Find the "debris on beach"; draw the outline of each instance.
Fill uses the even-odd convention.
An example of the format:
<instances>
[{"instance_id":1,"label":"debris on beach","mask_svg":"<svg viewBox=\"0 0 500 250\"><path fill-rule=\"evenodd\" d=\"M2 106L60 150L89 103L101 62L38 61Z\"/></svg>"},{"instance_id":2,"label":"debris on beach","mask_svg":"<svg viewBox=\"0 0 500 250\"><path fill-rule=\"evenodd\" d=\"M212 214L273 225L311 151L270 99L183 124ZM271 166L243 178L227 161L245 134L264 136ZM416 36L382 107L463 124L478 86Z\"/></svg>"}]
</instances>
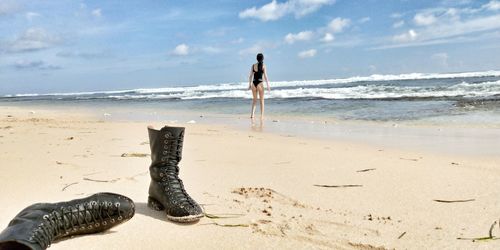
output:
<instances>
[{"instance_id":1,"label":"debris on beach","mask_svg":"<svg viewBox=\"0 0 500 250\"><path fill-rule=\"evenodd\" d=\"M453 162L451 162L451 165L459 165L459 163Z\"/></svg>"},{"instance_id":2,"label":"debris on beach","mask_svg":"<svg viewBox=\"0 0 500 250\"><path fill-rule=\"evenodd\" d=\"M446 200L434 199L434 201L442 203L457 203L468 202L475 201L475 199L471 199L459 200Z\"/></svg>"},{"instance_id":3,"label":"debris on beach","mask_svg":"<svg viewBox=\"0 0 500 250\"><path fill-rule=\"evenodd\" d=\"M406 231L402 233L398 238L399 239L401 239L406 233Z\"/></svg>"},{"instance_id":4,"label":"debris on beach","mask_svg":"<svg viewBox=\"0 0 500 250\"><path fill-rule=\"evenodd\" d=\"M2 129L11 129L14 127L10 126L6 126L4 127L0 128Z\"/></svg>"},{"instance_id":5,"label":"debris on beach","mask_svg":"<svg viewBox=\"0 0 500 250\"><path fill-rule=\"evenodd\" d=\"M250 225L248 224L223 224L215 222L211 222L213 223L200 224L203 225L214 225L224 227L250 227Z\"/></svg>"},{"instance_id":6,"label":"debris on beach","mask_svg":"<svg viewBox=\"0 0 500 250\"><path fill-rule=\"evenodd\" d=\"M79 184L77 183L79 182L72 182L74 183L67 184L63 187L61 191L64 191L69 187L73 185Z\"/></svg>"},{"instance_id":7,"label":"debris on beach","mask_svg":"<svg viewBox=\"0 0 500 250\"><path fill-rule=\"evenodd\" d=\"M111 116L111 114L109 113L103 113L103 116Z\"/></svg>"},{"instance_id":8,"label":"debris on beach","mask_svg":"<svg viewBox=\"0 0 500 250\"><path fill-rule=\"evenodd\" d=\"M191 124L195 124L196 122L197 121L191 120L186 123Z\"/></svg>"},{"instance_id":9,"label":"debris on beach","mask_svg":"<svg viewBox=\"0 0 500 250\"><path fill-rule=\"evenodd\" d=\"M279 122L279 120L274 120L271 122Z\"/></svg>"},{"instance_id":10,"label":"debris on beach","mask_svg":"<svg viewBox=\"0 0 500 250\"><path fill-rule=\"evenodd\" d=\"M323 185L315 184L313 185L317 187L334 188L342 188L359 187L363 187L363 185L356 184L340 185Z\"/></svg>"},{"instance_id":11,"label":"debris on beach","mask_svg":"<svg viewBox=\"0 0 500 250\"><path fill-rule=\"evenodd\" d=\"M420 160L419 159L411 158L406 158L400 157L401 160L416 161Z\"/></svg>"},{"instance_id":12,"label":"debris on beach","mask_svg":"<svg viewBox=\"0 0 500 250\"><path fill-rule=\"evenodd\" d=\"M499 225L499 229L500 227L500 218L498 221L494 221L490 227L489 229L488 236L486 237L467 238L459 237L456 239L460 240L471 240L472 242L483 241L496 240L500 240L500 237L493 234L494 229L497 224Z\"/></svg>"},{"instance_id":13,"label":"debris on beach","mask_svg":"<svg viewBox=\"0 0 500 250\"><path fill-rule=\"evenodd\" d=\"M355 172L364 172L373 171L377 169L375 168L369 168L367 169L358 170Z\"/></svg>"},{"instance_id":14,"label":"debris on beach","mask_svg":"<svg viewBox=\"0 0 500 250\"><path fill-rule=\"evenodd\" d=\"M111 183L113 183L119 180L120 180L120 178L109 180L100 180L87 178L83 178L83 180L95 182Z\"/></svg>"},{"instance_id":15,"label":"debris on beach","mask_svg":"<svg viewBox=\"0 0 500 250\"><path fill-rule=\"evenodd\" d=\"M72 140L76 139L72 136L67 138L65 139L67 140Z\"/></svg>"},{"instance_id":16,"label":"debris on beach","mask_svg":"<svg viewBox=\"0 0 500 250\"><path fill-rule=\"evenodd\" d=\"M143 153L124 153L120 155L122 156L120 157L145 157L149 156L149 154Z\"/></svg>"}]
</instances>

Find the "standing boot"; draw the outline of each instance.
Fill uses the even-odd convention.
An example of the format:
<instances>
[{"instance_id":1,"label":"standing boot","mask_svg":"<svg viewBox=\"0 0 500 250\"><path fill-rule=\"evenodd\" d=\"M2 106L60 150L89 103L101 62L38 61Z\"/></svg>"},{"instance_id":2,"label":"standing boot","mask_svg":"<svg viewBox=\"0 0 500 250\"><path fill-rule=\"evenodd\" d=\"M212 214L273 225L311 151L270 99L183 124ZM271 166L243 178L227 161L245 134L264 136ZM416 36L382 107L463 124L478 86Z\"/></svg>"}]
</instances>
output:
<instances>
[{"instance_id":1,"label":"standing boot","mask_svg":"<svg viewBox=\"0 0 500 250\"><path fill-rule=\"evenodd\" d=\"M150 171L151 181L149 191L148 206L156 211L166 210L167 218L173 221L180 222L190 222L199 220L204 214L202 208L186 193L182 180L178 177L179 169L178 165L182 157L182 148L184 133L184 127L171 127L165 126L160 130L156 130L151 127L148 127L151 151L152 162L150 166Z\"/></svg>"},{"instance_id":2,"label":"standing boot","mask_svg":"<svg viewBox=\"0 0 500 250\"><path fill-rule=\"evenodd\" d=\"M48 248L53 241L66 237L75 235L95 233L104 231L124 222L132 218L135 212L135 206L132 200L124 196L111 193L98 193L86 198L57 203L39 203L31 205L23 210L10 222L8 226L0 235L0 250L42 250Z\"/></svg>"}]
</instances>

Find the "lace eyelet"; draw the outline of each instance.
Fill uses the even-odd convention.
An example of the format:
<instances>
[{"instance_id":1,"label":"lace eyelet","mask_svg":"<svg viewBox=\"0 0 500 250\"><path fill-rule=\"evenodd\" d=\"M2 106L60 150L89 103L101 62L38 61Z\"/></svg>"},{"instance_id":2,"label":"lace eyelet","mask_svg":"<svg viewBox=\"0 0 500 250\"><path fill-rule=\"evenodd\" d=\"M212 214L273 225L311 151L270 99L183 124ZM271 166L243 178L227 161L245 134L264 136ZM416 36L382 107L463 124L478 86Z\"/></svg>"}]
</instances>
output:
<instances>
[{"instance_id":1,"label":"lace eyelet","mask_svg":"<svg viewBox=\"0 0 500 250\"><path fill-rule=\"evenodd\" d=\"M115 219L111 219L111 223L115 223Z\"/></svg>"},{"instance_id":2,"label":"lace eyelet","mask_svg":"<svg viewBox=\"0 0 500 250\"><path fill-rule=\"evenodd\" d=\"M43 219L48 219L49 217L49 215L45 215L44 214Z\"/></svg>"},{"instance_id":3,"label":"lace eyelet","mask_svg":"<svg viewBox=\"0 0 500 250\"><path fill-rule=\"evenodd\" d=\"M116 204L115 202L115 207L118 207L116 208L120 207L121 204L117 202Z\"/></svg>"},{"instance_id":4,"label":"lace eyelet","mask_svg":"<svg viewBox=\"0 0 500 250\"><path fill-rule=\"evenodd\" d=\"M102 223L105 227L107 224L107 222L105 221Z\"/></svg>"},{"instance_id":5,"label":"lace eyelet","mask_svg":"<svg viewBox=\"0 0 500 250\"><path fill-rule=\"evenodd\" d=\"M119 216L118 219L120 221L124 218L121 216Z\"/></svg>"},{"instance_id":6,"label":"lace eyelet","mask_svg":"<svg viewBox=\"0 0 500 250\"><path fill-rule=\"evenodd\" d=\"M159 176L162 177L165 175L162 173L160 173Z\"/></svg>"}]
</instances>

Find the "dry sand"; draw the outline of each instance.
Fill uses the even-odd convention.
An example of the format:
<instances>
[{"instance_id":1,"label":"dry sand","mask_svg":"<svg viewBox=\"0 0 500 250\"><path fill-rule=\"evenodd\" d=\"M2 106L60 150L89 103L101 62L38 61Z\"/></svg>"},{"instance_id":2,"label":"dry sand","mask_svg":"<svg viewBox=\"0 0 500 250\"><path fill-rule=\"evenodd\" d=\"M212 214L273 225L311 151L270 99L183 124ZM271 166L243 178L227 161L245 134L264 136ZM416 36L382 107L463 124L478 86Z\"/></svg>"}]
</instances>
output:
<instances>
[{"instance_id":1,"label":"dry sand","mask_svg":"<svg viewBox=\"0 0 500 250\"><path fill-rule=\"evenodd\" d=\"M180 175L188 191L205 209L208 214L234 218L204 218L195 224L183 225L167 221L163 213L150 210L146 205L149 180L148 168L150 159L139 154L150 154L145 122L102 121L90 115L37 109L34 113L25 108L0 107L0 205L0 224L2 228L23 208L35 202L54 202L84 197L93 193L106 191L120 193L134 199L137 207L136 215L130 221L104 233L77 237L55 243L50 249L267 249L463 249L500 249L500 240L471 241L456 238L487 237L492 223L500 221L500 156L485 158L455 155L440 155L424 152L399 150L355 143L282 136L275 134L241 130L219 125L181 124L169 124L187 127ZM434 200L471 200L466 202L444 203ZM500 227L497 223L492 233L500 238ZM314 185L326 185L342 187L323 187ZM157 127L165 124L155 123Z\"/></svg>"}]
</instances>

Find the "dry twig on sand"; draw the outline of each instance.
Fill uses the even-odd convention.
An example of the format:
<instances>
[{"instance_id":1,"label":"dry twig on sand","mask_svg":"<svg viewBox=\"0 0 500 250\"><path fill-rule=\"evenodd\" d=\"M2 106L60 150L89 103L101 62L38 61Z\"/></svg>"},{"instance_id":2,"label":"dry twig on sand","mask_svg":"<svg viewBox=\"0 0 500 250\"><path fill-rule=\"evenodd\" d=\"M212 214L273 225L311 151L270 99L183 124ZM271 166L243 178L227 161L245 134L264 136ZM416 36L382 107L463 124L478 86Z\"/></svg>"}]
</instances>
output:
<instances>
[{"instance_id":1,"label":"dry twig on sand","mask_svg":"<svg viewBox=\"0 0 500 250\"><path fill-rule=\"evenodd\" d=\"M73 182L75 183L71 183L66 185L62 188L62 191L64 191L69 187L73 185L75 185L79 183L77 182Z\"/></svg>"},{"instance_id":2,"label":"dry twig on sand","mask_svg":"<svg viewBox=\"0 0 500 250\"><path fill-rule=\"evenodd\" d=\"M434 199L434 201L442 203L455 203L468 202L475 201L475 199L458 200L446 200Z\"/></svg>"},{"instance_id":3,"label":"dry twig on sand","mask_svg":"<svg viewBox=\"0 0 500 250\"><path fill-rule=\"evenodd\" d=\"M212 223L200 224L203 225L214 225L224 227L248 227L251 225L247 224L222 224L214 222Z\"/></svg>"},{"instance_id":4,"label":"dry twig on sand","mask_svg":"<svg viewBox=\"0 0 500 250\"><path fill-rule=\"evenodd\" d=\"M222 214L216 215L218 214L212 214L204 213L205 217L209 218L210 219L222 219L233 218L237 218L245 216L245 214Z\"/></svg>"},{"instance_id":5,"label":"dry twig on sand","mask_svg":"<svg viewBox=\"0 0 500 250\"><path fill-rule=\"evenodd\" d=\"M342 188L357 187L361 187L364 185L359 185L355 184L351 185L321 185L315 184L313 185L318 187L333 188Z\"/></svg>"},{"instance_id":6,"label":"dry twig on sand","mask_svg":"<svg viewBox=\"0 0 500 250\"><path fill-rule=\"evenodd\" d=\"M399 239L401 239L406 233L406 231L402 233L398 238Z\"/></svg>"},{"instance_id":7,"label":"dry twig on sand","mask_svg":"<svg viewBox=\"0 0 500 250\"><path fill-rule=\"evenodd\" d=\"M107 180L99 180L87 178L83 178L83 180L97 182L110 182L112 183L117 181L118 180L120 179L118 178L119 179Z\"/></svg>"},{"instance_id":8,"label":"dry twig on sand","mask_svg":"<svg viewBox=\"0 0 500 250\"><path fill-rule=\"evenodd\" d=\"M357 172L366 172L376 170L376 168L367 168L369 169L364 169L356 171Z\"/></svg>"},{"instance_id":9,"label":"dry twig on sand","mask_svg":"<svg viewBox=\"0 0 500 250\"><path fill-rule=\"evenodd\" d=\"M149 154L143 153L124 153L120 156L123 157L145 157L149 156Z\"/></svg>"},{"instance_id":10,"label":"dry twig on sand","mask_svg":"<svg viewBox=\"0 0 500 250\"><path fill-rule=\"evenodd\" d=\"M494 221L492 225L490 227L489 231L489 235L486 237L468 238L462 238L460 237L456 239L461 240L472 240L473 242L480 241L496 240L500 240L500 237L497 237L493 235L493 230L496 224L498 223L500 227L500 220L498 221Z\"/></svg>"}]
</instances>

